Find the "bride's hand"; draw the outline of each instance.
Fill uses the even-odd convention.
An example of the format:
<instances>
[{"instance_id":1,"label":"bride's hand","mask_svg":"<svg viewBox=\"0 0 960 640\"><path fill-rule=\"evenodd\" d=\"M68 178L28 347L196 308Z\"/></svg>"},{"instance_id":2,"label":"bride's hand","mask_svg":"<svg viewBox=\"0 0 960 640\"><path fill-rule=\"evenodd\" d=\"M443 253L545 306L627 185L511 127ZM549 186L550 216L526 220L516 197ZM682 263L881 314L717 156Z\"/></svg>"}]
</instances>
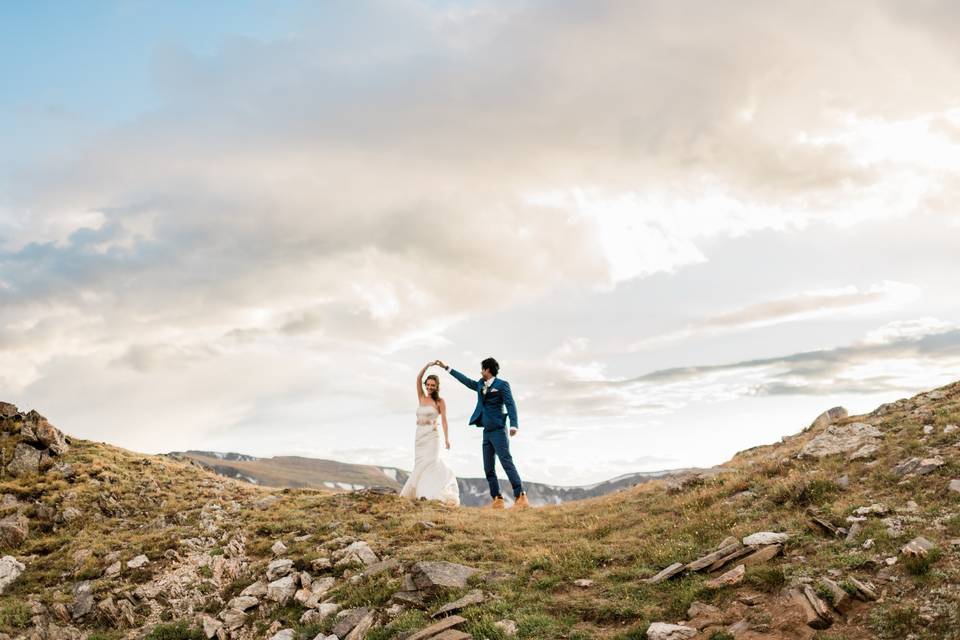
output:
<instances>
[{"instance_id":1,"label":"bride's hand","mask_svg":"<svg viewBox=\"0 0 960 640\"><path fill-rule=\"evenodd\" d=\"M445 443L446 449L450 450L451 445L449 440L446 440Z\"/></svg>"}]
</instances>

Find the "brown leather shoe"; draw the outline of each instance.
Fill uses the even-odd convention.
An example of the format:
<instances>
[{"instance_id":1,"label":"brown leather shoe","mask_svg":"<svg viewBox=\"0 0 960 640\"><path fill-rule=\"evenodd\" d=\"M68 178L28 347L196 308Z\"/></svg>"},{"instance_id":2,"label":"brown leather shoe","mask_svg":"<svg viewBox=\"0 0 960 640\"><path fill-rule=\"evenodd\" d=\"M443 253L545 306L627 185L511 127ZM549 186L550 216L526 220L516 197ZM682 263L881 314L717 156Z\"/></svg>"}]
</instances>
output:
<instances>
[{"instance_id":1,"label":"brown leather shoe","mask_svg":"<svg viewBox=\"0 0 960 640\"><path fill-rule=\"evenodd\" d=\"M505 508L504 503L502 496L497 496L493 498L491 506L492 509L496 509L501 510Z\"/></svg>"},{"instance_id":2,"label":"brown leather shoe","mask_svg":"<svg viewBox=\"0 0 960 640\"><path fill-rule=\"evenodd\" d=\"M529 501L525 492L523 492L516 499L511 509L525 509L530 507Z\"/></svg>"}]
</instances>

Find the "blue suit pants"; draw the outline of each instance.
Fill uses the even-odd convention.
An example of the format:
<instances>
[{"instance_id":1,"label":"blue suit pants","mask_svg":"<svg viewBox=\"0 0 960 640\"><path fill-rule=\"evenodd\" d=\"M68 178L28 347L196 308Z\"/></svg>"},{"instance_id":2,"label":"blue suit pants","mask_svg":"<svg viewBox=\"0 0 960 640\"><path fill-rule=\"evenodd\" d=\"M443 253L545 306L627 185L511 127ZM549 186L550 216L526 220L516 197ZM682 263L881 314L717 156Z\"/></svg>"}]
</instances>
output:
<instances>
[{"instance_id":1,"label":"blue suit pants","mask_svg":"<svg viewBox=\"0 0 960 640\"><path fill-rule=\"evenodd\" d=\"M489 485L491 496L496 497L501 495L495 467L495 458L499 458L501 464L512 486L515 498L520 496L522 489L521 479L512 459L509 448L509 437L505 427L494 430L483 432L483 459L485 475Z\"/></svg>"}]
</instances>

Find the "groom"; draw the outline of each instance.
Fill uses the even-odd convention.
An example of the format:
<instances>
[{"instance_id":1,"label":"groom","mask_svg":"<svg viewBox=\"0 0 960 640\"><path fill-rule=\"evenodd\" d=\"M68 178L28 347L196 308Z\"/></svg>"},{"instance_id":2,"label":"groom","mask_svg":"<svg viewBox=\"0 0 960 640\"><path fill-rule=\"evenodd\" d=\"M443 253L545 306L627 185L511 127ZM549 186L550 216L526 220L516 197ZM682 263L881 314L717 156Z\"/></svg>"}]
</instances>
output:
<instances>
[{"instance_id":1,"label":"groom","mask_svg":"<svg viewBox=\"0 0 960 640\"><path fill-rule=\"evenodd\" d=\"M517 412L508 381L497 378L500 366L494 358L487 358L481 362L481 379L477 381L471 379L438 360L437 363L448 371L456 379L469 388L477 392L477 405L468 423L483 428L483 457L484 469L493 501L491 506L495 509L504 509L504 502L495 470L495 457L499 458L501 464L511 483L515 499L514 508L522 509L529 506L526 494L523 490L521 480L510 453L504 413L509 417L510 425L509 433L511 437L516 435L518 428Z\"/></svg>"}]
</instances>

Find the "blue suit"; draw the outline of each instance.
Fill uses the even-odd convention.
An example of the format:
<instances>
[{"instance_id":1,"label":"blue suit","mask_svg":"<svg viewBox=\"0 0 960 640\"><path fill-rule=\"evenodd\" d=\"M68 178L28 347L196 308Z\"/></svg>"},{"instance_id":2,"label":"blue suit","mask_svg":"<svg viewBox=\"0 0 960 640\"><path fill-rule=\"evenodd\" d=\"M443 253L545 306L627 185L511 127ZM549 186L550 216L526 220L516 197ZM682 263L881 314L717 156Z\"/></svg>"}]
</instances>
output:
<instances>
[{"instance_id":1,"label":"blue suit","mask_svg":"<svg viewBox=\"0 0 960 640\"><path fill-rule=\"evenodd\" d=\"M509 419L511 429L518 429L517 411L509 383L496 377L487 389L482 378L478 381L469 378L455 369L449 368L450 374L464 385L477 393L477 405L468 423L483 428L483 454L484 470L492 498L501 495L495 468L495 458L499 458L502 466L510 482L516 498L523 492L521 480L509 450L509 441L506 430L506 419Z\"/></svg>"}]
</instances>

